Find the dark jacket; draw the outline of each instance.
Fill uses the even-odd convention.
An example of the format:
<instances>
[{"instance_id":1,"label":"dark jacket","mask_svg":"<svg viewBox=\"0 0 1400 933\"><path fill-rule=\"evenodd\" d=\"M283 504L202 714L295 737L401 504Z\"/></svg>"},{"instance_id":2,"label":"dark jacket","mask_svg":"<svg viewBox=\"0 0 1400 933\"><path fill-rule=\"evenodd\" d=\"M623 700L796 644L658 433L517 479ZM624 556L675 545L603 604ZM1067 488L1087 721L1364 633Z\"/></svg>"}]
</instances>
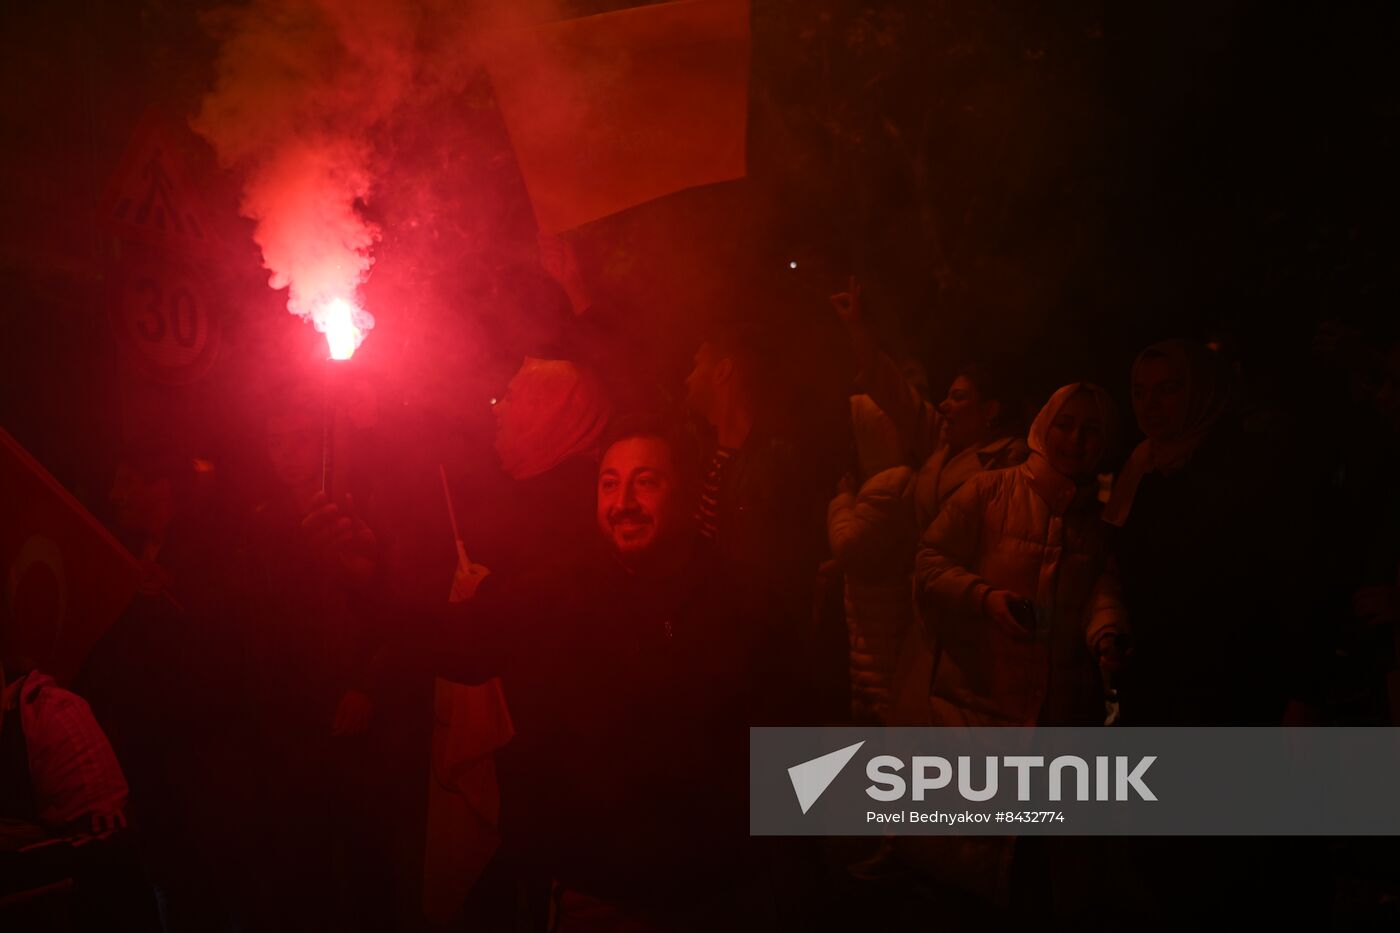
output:
<instances>
[{"instance_id":1,"label":"dark jacket","mask_svg":"<svg viewBox=\"0 0 1400 933\"><path fill-rule=\"evenodd\" d=\"M759 575L771 589L790 604L795 612L810 610L816 571L826 552L825 510L829 495L828 483L812 475L814 471L804 463L796 447L782 437L755 433L736 451L721 480L715 545L721 556Z\"/></svg>"},{"instance_id":2,"label":"dark jacket","mask_svg":"<svg viewBox=\"0 0 1400 933\"><path fill-rule=\"evenodd\" d=\"M732 888L743 874L736 864L746 849L747 728L767 690L760 673L769 614L744 577L700 546L682 573L653 581L630 574L600 546L577 563L513 581L489 576L472 602L459 605L437 636L437 667L442 676L471 684L501 675L517 736L501 753L503 855L527 869L599 898L661 910Z\"/></svg>"},{"instance_id":3,"label":"dark jacket","mask_svg":"<svg viewBox=\"0 0 1400 933\"><path fill-rule=\"evenodd\" d=\"M849 705L847 682L848 647L843 615L824 616L817 570L827 555L826 508L836 478L825 476L816 454L802 453L788 438L756 430L737 451L721 478L715 548L721 558L757 581L777 602L781 616L793 626L785 643L787 650L770 660L778 676L800 694L794 705L801 714L788 724L819 723L844 714Z\"/></svg>"},{"instance_id":4,"label":"dark jacket","mask_svg":"<svg viewBox=\"0 0 1400 933\"><path fill-rule=\"evenodd\" d=\"M1121 686L1124 725L1276 725L1291 693L1301 623L1297 613L1307 601L1298 599L1309 580L1297 565L1298 551L1277 470L1260 469L1260 462L1270 462L1235 424L1225 422L1215 427L1182 470L1169 476L1153 473L1143 476L1126 523L1109 538L1119 571L1123 600L1132 628L1135 649Z\"/></svg>"},{"instance_id":5,"label":"dark jacket","mask_svg":"<svg viewBox=\"0 0 1400 933\"><path fill-rule=\"evenodd\" d=\"M266 503L251 516L246 546L238 558L243 581L237 595L237 612L246 629L247 643L258 673L249 683L249 702L259 721L272 725L290 742L300 743L304 732L327 737L341 696L350 689L371 693L376 689L376 660L382 648L384 629L378 579L360 588L347 584L324 558L317 555L305 539L294 512Z\"/></svg>"}]
</instances>

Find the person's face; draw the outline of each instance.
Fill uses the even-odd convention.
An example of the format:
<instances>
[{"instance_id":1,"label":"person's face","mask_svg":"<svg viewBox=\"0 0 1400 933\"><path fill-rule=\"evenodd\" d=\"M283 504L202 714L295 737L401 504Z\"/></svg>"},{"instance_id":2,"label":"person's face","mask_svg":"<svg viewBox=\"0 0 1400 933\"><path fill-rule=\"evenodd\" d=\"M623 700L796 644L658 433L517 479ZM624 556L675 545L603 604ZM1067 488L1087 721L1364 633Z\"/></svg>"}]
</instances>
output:
<instances>
[{"instance_id":1,"label":"person's face","mask_svg":"<svg viewBox=\"0 0 1400 933\"><path fill-rule=\"evenodd\" d=\"M1063 475L1079 480L1093 476L1105 449L1105 428L1099 408L1090 393L1081 391L1071 396L1062 406L1052 422L1047 435L1045 454L1052 467Z\"/></svg>"},{"instance_id":2,"label":"person's face","mask_svg":"<svg viewBox=\"0 0 1400 933\"><path fill-rule=\"evenodd\" d=\"M599 528L614 550L625 560L634 559L654 550L659 544L681 532L687 520L686 512L669 446L663 439L652 437L632 437L614 443L605 453L598 476L596 516Z\"/></svg>"},{"instance_id":3,"label":"person's face","mask_svg":"<svg viewBox=\"0 0 1400 933\"><path fill-rule=\"evenodd\" d=\"M266 439L268 453L276 478L287 487L300 487L317 481L322 467L322 442L320 426L314 416L306 412L292 411L268 417L266 424Z\"/></svg>"},{"instance_id":4,"label":"person's face","mask_svg":"<svg viewBox=\"0 0 1400 933\"><path fill-rule=\"evenodd\" d=\"M1187 401L1187 374L1182 366L1164 357L1143 360L1135 369L1131 388L1133 405L1139 427L1148 438L1159 441L1170 440L1178 436L1185 426Z\"/></svg>"},{"instance_id":5,"label":"person's face","mask_svg":"<svg viewBox=\"0 0 1400 933\"><path fill-rule=\"evenodd\" d=\"M999 402L984 399L974 384L966 376L959 376L952 383L944 400L939 404L938 409L945 422L945 437L951 447L957 449L967 447L986 435L999 412Z\"/></svg>"}]
</instances>

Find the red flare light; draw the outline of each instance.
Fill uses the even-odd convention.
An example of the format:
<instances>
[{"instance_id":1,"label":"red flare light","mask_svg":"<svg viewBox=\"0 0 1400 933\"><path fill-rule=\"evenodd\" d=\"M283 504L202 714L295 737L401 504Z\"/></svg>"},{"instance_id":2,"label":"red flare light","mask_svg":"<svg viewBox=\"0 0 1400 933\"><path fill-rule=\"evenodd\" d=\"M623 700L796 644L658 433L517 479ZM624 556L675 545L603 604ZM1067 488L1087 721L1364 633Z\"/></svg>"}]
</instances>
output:
<instances>
[{"instance_id":1,"label":"red flare light","mask_svg":"<svg viewBox=\"0 0 1400 933\"><path fill-rule=\"evenodd\" d=\"M327 341L330 357L336 360L349 360L362 342L366 333L374 324L373 316L344 298L335 298L326 304L321 313L317 315L317 329L324 333Z\"/></svg>"}]
</instances>

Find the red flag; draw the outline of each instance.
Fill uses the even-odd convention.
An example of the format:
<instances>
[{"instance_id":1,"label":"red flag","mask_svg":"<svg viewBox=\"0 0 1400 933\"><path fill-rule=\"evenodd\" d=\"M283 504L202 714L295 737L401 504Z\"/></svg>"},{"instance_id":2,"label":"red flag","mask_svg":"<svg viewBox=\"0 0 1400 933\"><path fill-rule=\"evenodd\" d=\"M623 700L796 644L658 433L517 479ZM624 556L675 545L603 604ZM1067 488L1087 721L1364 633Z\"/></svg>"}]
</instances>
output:
<instances>
[{"instance_id":1,"label":"red flag","mask_svg":"<svg viewBox=\"0 0 1400 933\"><path fill-rule=\"evenodd\" d=\"M684 0L569 20L502 33L491 44L486 56L496 95L542 232L554 234L679 190L744 177L750 42L748 0Z\"/></svg>"},{"instance_id":2,"label":"red flag","mask_svg":"<svg viewBox=\"0 0 1400 933\"><path fill-rule=\"evenodd\" d=\"M0 567L6 571L0 582L9 606L6 637L62 684L75 675L89 651L132 598L141 569L135 560L89 512L4 430L0 428Z\"/></svg>"}]
</instances>

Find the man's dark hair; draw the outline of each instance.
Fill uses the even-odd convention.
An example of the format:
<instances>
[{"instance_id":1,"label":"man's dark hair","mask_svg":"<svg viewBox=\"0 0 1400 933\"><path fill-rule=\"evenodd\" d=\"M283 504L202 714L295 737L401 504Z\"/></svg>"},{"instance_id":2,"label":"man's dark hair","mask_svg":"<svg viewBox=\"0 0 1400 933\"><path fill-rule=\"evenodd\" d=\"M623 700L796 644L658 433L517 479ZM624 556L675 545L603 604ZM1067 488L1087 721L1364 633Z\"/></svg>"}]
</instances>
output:
<instances>
[{"instance_id":1,"label":"man's dark hair","mask_svg":"<svg viewBox=\"0 0 1400 933\"><path fill-rule=\"evenodd\" d=\"M696 431L690 423L673 417L652 412L639 412L624 415L614 419L604 436L601 448L603 454L620 441L638 437L658 438L667 444L679 483L686 488L698 487L701 479L702 463L702 446Z\"/></svg>"},{"instance_id":2,"label":"man's dark hair","mask_svg":"<svg viewBox=\"0 0 1400 933\"><path fill-rule=\"evenodd\" d=\"M997 401L1000 405L1000 412L995 425L1005 430L1019 430L1024 427L1022 415L1025 392L1014 372L1014 365L1007 359L988 359L969 362L959 368L955 374L971 382L984 401Z\"/></svg>"},{"instance_id":3,"label":"man's dark hair","mask_svg":"<svg viewBox=\"0 0 1400 933\"><path fill-rule=\"evenodd\" d=\"M754 400L768 396L771 386L764 374L773 368L777 359L774 335L763 327L747 322L739 322L722 326L707 336L705 340L718 360L727 358L732 360L745 388Z\"/></svg>"}]
</instances>

